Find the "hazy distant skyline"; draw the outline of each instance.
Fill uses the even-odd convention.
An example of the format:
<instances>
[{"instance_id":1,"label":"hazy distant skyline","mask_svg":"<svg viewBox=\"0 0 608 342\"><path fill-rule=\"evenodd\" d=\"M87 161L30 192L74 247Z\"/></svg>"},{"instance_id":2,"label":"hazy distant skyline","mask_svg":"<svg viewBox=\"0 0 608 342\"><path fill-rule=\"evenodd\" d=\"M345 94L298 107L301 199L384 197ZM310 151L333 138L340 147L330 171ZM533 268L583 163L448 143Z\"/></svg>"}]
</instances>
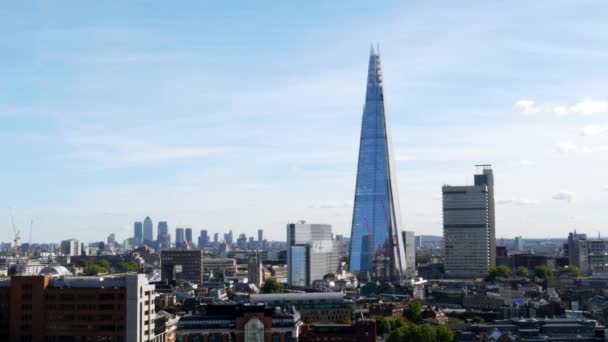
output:
<instances>
[{"instance_id":1,"label":"hazy distant skyline","mask_svg":"<svg viewBox=\"0 0 608 342\"><path fill-rule=\"evenodd\" d=\"M608 222L602 210L608 198L608 93L608 24L605 19L608 3L599 1L425 2L386 1L381 5L367 1L286 3L271 2L181 3L44 1L2 5L0 12L0 97L1 209L11 206L26 238L30 219L35 219L33 242L60 240L73 237L86 241L101 240L115 232L119 241L132 235L133 222L149 216L155 221L168 221L172 235L176 226L216 232L232 231L253 236L260 227L270 240L285 236L285 224L298 220L332 224L334 233L349 235L369 44L379 42L383 65L387 114L391 123L404 229L427 235L441 235L441 186L470 184L477 163L492 163L495 174L497 237L564 237L573 229L595 236ZM0 228L0 242L13 238L8 212Z\"/></svg>"}]
</instances>

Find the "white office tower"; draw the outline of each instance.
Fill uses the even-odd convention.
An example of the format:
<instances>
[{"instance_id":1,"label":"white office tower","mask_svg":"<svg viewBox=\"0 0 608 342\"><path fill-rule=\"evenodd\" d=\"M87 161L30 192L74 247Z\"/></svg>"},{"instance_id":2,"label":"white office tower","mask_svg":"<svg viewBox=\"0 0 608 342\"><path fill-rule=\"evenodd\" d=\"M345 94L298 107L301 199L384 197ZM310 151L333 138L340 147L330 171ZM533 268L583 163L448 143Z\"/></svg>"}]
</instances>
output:
<instances>
[{"instance_id":1,"label":"white office tower","mask_svg":"<svg viewBox=\"0 0 608 342\"><path fill-rule=\"evenodd\" d=\"M319 280L329 273L335 273L339 265L338 242L333 239L332 229L331 225L325 224L307 224L304 220L297 223L291 223L287 225L288 259L288 285L295 287L301 287L310 286L314 280Z\"/></svg>"},{"instance_id":2,"label":"white office tower","mask_svg":"<svg viewBox=\"0 0 608 342\"><path fill-rule=\"evenodd\" d=\"M70 240L65 240L61 242L61 253L65 256L80 256L81 254L81 245L79 240L75 239L68 239Z\"/></svg>"}]
</instances>

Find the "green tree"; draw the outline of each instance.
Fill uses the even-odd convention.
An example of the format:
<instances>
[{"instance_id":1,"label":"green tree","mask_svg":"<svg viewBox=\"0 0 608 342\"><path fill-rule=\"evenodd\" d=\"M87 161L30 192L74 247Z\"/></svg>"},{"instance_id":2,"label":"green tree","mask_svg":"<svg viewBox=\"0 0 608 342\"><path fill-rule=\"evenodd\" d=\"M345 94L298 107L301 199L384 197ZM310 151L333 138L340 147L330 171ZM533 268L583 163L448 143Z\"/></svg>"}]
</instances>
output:
<instances>
[{"instance_id":1,"label":"green tree","mask_svg":"<svg viewBox=\"0 0 608 342\"><path fill-rule=\"evenodd\" d=\"M471 319L472 322L477 323L482 323L485 321L479 316L473 316Z\"/></svg>"},{"instance_id":2,"label":"green tree","mask_svg":"<svg viewBox=\"0 0 608 342\"><path fill-rule=\"evenodd\" d=\"M284 292L284 288L282 284L272 278L270 279L265 280L264 284L261 289L262 294L263 293L282 293Z\"/></svg>"},{"instance_id":3,"label":"green tree","mask_svg":"<svg viewBox=\"0 0 608 342\"><path fill-rule=\"evenodd\" d=\"M552 276L552 272L551 270L548 266L544 265L540 265L535 267L534 272L535 277L544 279L549 277Z\"/></svg>"},{"instance_id":4,"label":"green tree","mask_svg":"<svg viewBox=\"0 0 608 342\"><path fill-rule=\"evenodd\" d=\"M439 342L453 342L454 340L454 334L452 330L444 326L438 326L436 329L436 341Z\"/></svg>"},{"instance_id":5,"label":"green tree","mask_svg":"<svg viewBox=\"0 0 608 342\"><path fill-rule=\"evenodd\" d=\"M118 265L119 270L122 272L134 272L139 270L139 264L138 264L134 262L120 262Z\"/></svg>"},{"instance_id":6,"label":"green tree","mask_svg":"<svg viewBox=\"0 0 608 342\"><path fill-rule=\"evenodd\" d=\"M426 248L421 248L416 251L416 264L426 264L431 262L432 258L432 253L430 249Z\"/></svg>"},{"instance_id":7,"label":"green tree","mask_svg":"<svg viewBox=\"0 0 608 342\"><path fill-rule=\"evenodd\" d=\"M527 268L523 266L518 266L515 273L518 277L528 277L529 273Z\"/></svg>"},{"instance_id":8,"label":"green tree","mask_svg":"<svg viewBox=\"0 0 608 342\"><path fill-rule=\"evenodd\" d=\"M454 333L448 328L443 326L435 327L425 324L419 325L408 323L392 331L389 335L387 342L454 342Z\"/></svg>"},{"instance_id":9,"label":"green tree","mask_svg":"<svg viewBox=\"0 0 608 342\"><path fill-rule=\"evenodd\" d=\"M492 281L498 277L508 277L511 273L511 269L507 266L503 265L499 265L498 267L490 267L488 277L487 275L486 280L491 281Z\"/></svg>"},{"instance_id":10,"label":"green tree","mask_svg":"<svg viewBox=\"0 0 608 342\"><path fill-rule=\"evenodd\" d=\"M409 303L407 308L405 312L405 318L410 322L414 323L418 323L422 321L422 307L421 303L416 301L413 301Z\"/></svg>"},{"instance_id":11,"label":"green tree","mask_svg":"<svg viewBox=\"0 0 608 342\"><path fill-rule=\"evenodd\" d=\"M226 294L229 299L231 300L235 298L236 297L236 293L234 289L229 288L229 289L226 290Z\"/></svg>"},{"instance_id":12,"label":"green tree","mask_svg":"<svg viewBox=\"0 0 608 342\"><path fill-rule=\"evenodd\" d=\"M568 277L573 277L573 278L581 276L581 272L579 268L575 266L565 266L560 268L560 274L565 275Z\"/></svg>"}]
</instances>

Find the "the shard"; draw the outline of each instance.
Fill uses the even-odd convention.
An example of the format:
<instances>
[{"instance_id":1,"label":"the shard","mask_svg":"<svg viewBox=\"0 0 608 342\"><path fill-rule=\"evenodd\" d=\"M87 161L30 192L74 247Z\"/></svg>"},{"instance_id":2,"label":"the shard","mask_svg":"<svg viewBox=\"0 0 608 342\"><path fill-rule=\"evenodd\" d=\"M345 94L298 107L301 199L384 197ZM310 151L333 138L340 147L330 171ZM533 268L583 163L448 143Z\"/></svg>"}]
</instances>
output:
<instances>
[{"instance_id":1,"label":"the shard","mask_svg":"<svg viewBox=\"0 0 608 342\"><path fill-rule=\"evenodd\" d=\"M374 281L398 281L402 279L405 262L403 246L400 236L401 225L397 186L394 169L394 162L388 124L385 112L382 75L379 52L372 48L370 53L365 104L363 112L354 205L351 234L349 270L359 274L365 274Z\"/></svg>"}]
</instances>

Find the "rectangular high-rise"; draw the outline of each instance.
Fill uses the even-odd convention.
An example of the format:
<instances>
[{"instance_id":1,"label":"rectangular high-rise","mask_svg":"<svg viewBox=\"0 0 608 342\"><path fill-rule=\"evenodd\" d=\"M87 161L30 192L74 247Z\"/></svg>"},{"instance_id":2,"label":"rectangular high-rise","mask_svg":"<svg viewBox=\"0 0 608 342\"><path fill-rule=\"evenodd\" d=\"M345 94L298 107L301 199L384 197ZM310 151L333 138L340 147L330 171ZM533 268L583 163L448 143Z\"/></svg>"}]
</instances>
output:
<instances>
[{"instance_id":1,"label":"rectangular high-rise","mask_svg":"<svg viewBox=\"0 0 608 342\"><path fill-rule=\"evenodd\" d=\"M303 221L296 223L287 224L288 261L288 284L291 286L302 287L311 285L314 280L319 280L329 273L335 273L339 264L338 247L337 242L333 238L332 229L331 225L325 224L308 224Z\"/></svg>"},{"instance_id":2,"label":"rectangular high-rise","mask_svg":"<svg viewBox=\"0 0 608 342\"><path fill-rule=\"evenodd\" d=\"M134 232L133 236L134 240L138 243L141 243L143 240L143 223L141 222L134 222Z\"/></svg>"},{"instance_id":3,"label":"rectangular high-rise","mask_svg":"<svg viewBox=\"0 0 608 342\"><path fill-rule=\"evenodd\" d=\"M404 249L404 253L406 261L406 266L404 271L405 277L410 279L416 276L416 254L415 233L412 231L403 231L402 236Z\"/></svg>"},{"instance_id":4,"label":"rectangular high-rise","mask_svg":"<svg viewBox=\"0 0 608 342\"><path fill-rule=\"evenodd\" d=\"M146 242L150 242L154 241L153 235L154 237L153 228L153 222L150 217L146 217L143 222L143 241Z\"/></svg>"},{"instance_id":5,"label":"rectangular high-rise","mask_svg":"<svg viewBox=\"0 0 608 342\"><path fill-rule=\"evenodd\" d=\"M175 248L177 249L181 249L185 246L184 228L176 228L175 244Z\"/></svg>"},{"instance_id":6,"label":"rectangular high-rise","mask_svg":"<svg viewBox=\"0 0 608 342\"><path fill-rule=\"evenodd\" d=\"M159 221L157 227L157 237L158 247L161 249L166 249L170 248L170 236L168 230L168 225L166 221Z\"/></svg>"},{"instance_id":7,"label":"rectangular high-rise","mask_svg":"<svg viewBox=\"0 0 608 342\"><path fill-rule=\"evenodd\" d=\"M201 230L200 233L198 240L198 248L202 249L202 248L210 246L209 245L209 240L208 231L206 230Z\"/></svg>"},{"instance_id":8,"label":"rectangular high-rise","mask_svg":"<svg viewBox=\"0 0 608 342\"><path fill-rule=\"evenodd\" d=\"M155 336L154 308L155 286L149 284L144 274L127 274L125 275L107 275L103 277L53 277L49 275L27 276L14 276L9 279L0 279L0 317L4 319L0 324L4 325L0 331L0 341L128 341L149 342L156 341Z\"/></svg>"},{"instance_id":9,"label":"rectangular high-rise","mask_svg":"<svg viewBox=\"0 0 608 342\"><path fill-rule=\"evenodd\" d=\"M402 229L400 217L399 196L390 136L390 131L384 105L383 80L379 53L372 48L369 59L366 94L361 129L351 233L349 267L350 271L365 274L375 281L397 282L404 278L405 258L400 233Z\"/></svg>"},{"instance_id":10,"label":"rectangular high-rise","mask_svg":"<svg viewBox=\"0 0 608 342\"><path fill-rule=\"evenodd\" d=\"M81 244L79 240L75 239L68 239L70 240L65 240L61 242L61 253L65 256L80 256L82 251L81 248Z\"/></svg>"},{"instance_id":11,"label":"rectangular high-rise","mask_svg":"<svg viewBox=\"0 0 608 342\"><path fill-rule=\"evenodd\" d=\"M443 217L444 251L445 263L444 261L445 278L475 278L484 277L489 273L489 268L495 265L496 254L493 185L493 173L490 165L477 165L483 169L482 174L475 174L473 186L442 186L443 200Z\"/></svg>"},{"instance_id":12,"label":"rectangular high-rise","mask_svg":"<svg viewBox=\"0 0 608 342\"><path fill-rule=\"evenodd\" d=\"M192 228L186 228L185 231L185 238L186 242L190 248L191 245L192 247L192 242L193 242L192 238L193 236L192 232Z\"/></svg>"}]
</instances>

